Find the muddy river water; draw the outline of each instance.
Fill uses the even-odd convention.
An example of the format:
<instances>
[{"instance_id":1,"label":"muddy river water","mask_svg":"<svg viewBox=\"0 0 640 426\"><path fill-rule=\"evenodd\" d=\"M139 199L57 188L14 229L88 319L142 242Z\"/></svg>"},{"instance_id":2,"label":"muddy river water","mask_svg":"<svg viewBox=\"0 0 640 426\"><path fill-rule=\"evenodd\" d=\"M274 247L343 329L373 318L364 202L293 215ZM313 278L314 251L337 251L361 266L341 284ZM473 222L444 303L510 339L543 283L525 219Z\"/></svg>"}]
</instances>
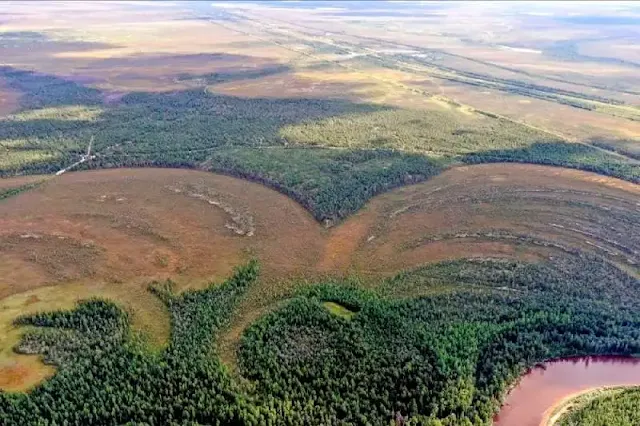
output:
<instances>
[{"instance_id":1,"label":"muddy river water","mask_svg":"<svg viewBox=\"0 0 640 426\"><path fill-rule=\"evenodd\" d=\"M546 426L548 417L556 405L572 395L595 388L609 386L640 385L640 359L608 356L598 356L596 357L580 357L550 361L534 368L521 378L520 382L508 395L502 408L494 420L494 426Z\"/></svg>"}]
</instances>

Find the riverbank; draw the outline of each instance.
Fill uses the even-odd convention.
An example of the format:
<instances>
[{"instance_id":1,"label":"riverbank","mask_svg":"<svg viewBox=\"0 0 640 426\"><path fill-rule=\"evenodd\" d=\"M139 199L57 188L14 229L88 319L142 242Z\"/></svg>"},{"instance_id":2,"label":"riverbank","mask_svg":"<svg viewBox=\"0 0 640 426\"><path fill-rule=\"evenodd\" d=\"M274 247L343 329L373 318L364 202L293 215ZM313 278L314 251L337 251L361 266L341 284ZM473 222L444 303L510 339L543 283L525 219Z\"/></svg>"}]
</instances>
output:
<instances>
[{"instance_id":1,"label":"riverbank","mask_svg":"<svg viewBox=\"0 0 640 426\"><path fill-rule=\"evenodd\" d=\"M569 395L561 400L556 404L548 409L545 413L541 426L553 426L557 424L560 419L571 411L579 409L585 406L590 402L598 398L608 396L612 396L621 392L626 389L631 389L635 387L631 386L604 386L597 388L589 389Z\"/></svg>"},{"instance_id":2,"label":"riverbank","mask_svg":"<svg viewBox=\"0 0 640 426\"><path fill-rule=\"evenodd\" d=\"M632 393L633 400L637 401L636 396L640 390L640 386L613 386L587 390L567 397L549 409L541 426L555 426L579 424L586 420L588 425L599 422L604 418L624 424L635 424L631 417L637 417L637 406L640 401L633 403L631 409L625 405L625 395Z\"/></svg>"},{"instance_id":3,"label":"riverbank","mask_svg":"<svg viewBox=\"0 0 640 426\"><path fill-rule=\"evenodd\" d=\"M593 398L603 395L603 391L619 389L621 391L630 387L640 386L640 359L623 357L581 357L549 361L534 368L522 377L520 381L509 393L501 410L494 420L494 426L551 426L573 407L582 406L593 399L587 399L593 392Z\"/></svg>"}]
</instances>

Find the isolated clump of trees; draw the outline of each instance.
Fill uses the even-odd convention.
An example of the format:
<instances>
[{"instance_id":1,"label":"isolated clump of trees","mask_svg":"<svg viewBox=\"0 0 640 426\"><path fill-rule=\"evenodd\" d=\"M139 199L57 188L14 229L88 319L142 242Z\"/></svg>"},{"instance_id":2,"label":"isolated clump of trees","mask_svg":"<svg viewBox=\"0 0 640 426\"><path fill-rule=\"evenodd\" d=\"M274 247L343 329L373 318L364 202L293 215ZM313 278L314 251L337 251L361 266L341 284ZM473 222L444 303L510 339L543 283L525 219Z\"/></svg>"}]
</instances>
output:
<instances>
[{"instance_id":1,"label":"isolated clump of trees","mask_svg":"<svg viewBox=\"0 0 640 426\"><path fill-rule=\"evenodd\" d=\"M111 302L92 300L81 302L74 310L39 314L18 319L16 324L32 326L16 350L40 354L59 367L56 375L27 394L0 393L0 418L8 424L33 425L45 424L254 425L340 424L389 425L401 419L408 425L489 425L506 390L526 368L548 358L584 354L639 354L640 340L637 331L640 326L640 280L595 257L565 255L546 262L531 264L499 260L475 260L446 262L402 273L373 289L360 289L356 283L334 282L302 287L297 294L280 308L258 320L244 332L239 349L239 377L231 374L219 359L216 348L217 334L226 324L234 306L257 278L258 266L254 261L240 268L225 283L176 295L170 282L153 283L151 290L163 301L171 315L172 332L169 346L159 353L148 350L129 329L129 316Z\"/></svg>"}]
</instances>

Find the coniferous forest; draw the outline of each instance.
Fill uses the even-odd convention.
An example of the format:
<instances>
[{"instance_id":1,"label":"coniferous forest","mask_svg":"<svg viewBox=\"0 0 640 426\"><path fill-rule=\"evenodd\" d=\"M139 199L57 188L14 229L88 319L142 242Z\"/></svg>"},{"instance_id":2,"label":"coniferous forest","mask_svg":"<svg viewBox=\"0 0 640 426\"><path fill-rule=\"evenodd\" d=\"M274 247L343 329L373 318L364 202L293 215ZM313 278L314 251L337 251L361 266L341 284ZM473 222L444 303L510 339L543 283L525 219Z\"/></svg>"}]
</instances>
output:
<instances>
[{"instance_id":1,"label":"coniferous forest","mask_svg":"<svg viewBox=\"0 0 640 426\"><path fill-rule=\"evenodd\" d=\"M563 416L558 423L561 426L578 426L582 425L599 426L631 426L640 424L640 388L631 388L628 389L604 391L604 395L595 397L578 408Z\"/></svg>"},{"instance_id":2,"label":"coniferous forest","mask_svg":"<svg viewBox=\"0 0 640 426\"><path fill-rule=\"evenodd\" d=\"M106 104L100 91L62 78L0 66L0 77L21 94L21 111L0 120L0 143L4 153L0 160L0 177L28 174L53 174L79 161L91 143L94 158L75 165L73 170L126 167L166 167L193 168L228 174L262 183L291 197L303 205L320 221L336 222L355 212L374 196L392 188L425 180L453 165L499 162L517 162L561 166L589 171L640 183L640 164L589 145L563 141L554 136L497 118L479 116L471 128L453 113L429 112L331 99L248 99L216 94L197 89L163 93L134 92L126 95L115 105Z\"/></svg>"},{"instance_id":3,"label":"coniferous forest","mask_svg":"<svg viewBox=\"0 0 640 426\"><path fill-rule=\"evenodd\" d=\"M622 2L309 1L142 1L1 2L0 14L0 426L495 426L640 426L640 272L640 7Z\"/></svg>"},{"instance_id":4,"label":"coniferous forest","mask_svg":"<svg viewBox=\"0 0 640 426\"><path fill-rule=\"evenodd\" d=\"M201 290L175 294L171 282L152 283L150 290L162 301L171 315L172 331L169 345L159 353L148 350L130 330L127 314L111 302L87 299L71 311L42 313L18 319L16 323L29 328L17 351L43 355L45 360L59 367L56 375L27 394L0 394L0 416L7 424L158 425L266 424L283 425L317 424L388 425L489 425L507 389L525 369L548 358L587 354L640 354L640 281L597 258L570 255L545 262L529 264L502 260L449 261L406 272L380 282L376 289L364 289L354 281L332 281L303 286L282 307L256 321L245 333L238 352L238 371L231 370L220 361L215 340L245 291L260 277L256 260L241 267L225 282Z\"/></svg>"}]
</instances>

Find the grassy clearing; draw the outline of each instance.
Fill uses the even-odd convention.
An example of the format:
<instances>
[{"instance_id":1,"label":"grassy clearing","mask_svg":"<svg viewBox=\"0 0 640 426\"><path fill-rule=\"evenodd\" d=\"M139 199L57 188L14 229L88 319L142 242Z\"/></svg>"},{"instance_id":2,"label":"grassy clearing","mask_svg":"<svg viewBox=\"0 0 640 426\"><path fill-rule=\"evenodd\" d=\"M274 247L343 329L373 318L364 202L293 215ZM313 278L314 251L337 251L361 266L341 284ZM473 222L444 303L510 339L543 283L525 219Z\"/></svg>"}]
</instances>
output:
<instances>
[{"instance_id":1,"label":"grassy clearing","mask_svg":"<svg viewBox=\"0 0 640 426\"><path fill-rule=\"evenodd\" d=\"M326 309L334 315L350 320L357 313L340 304L333 302L324 302L323 305Z\"/></svg>"},{"instance_id":2,"label":"grassy clearing","mask_svg":"<svg viewBox=\"0 0 640 426\"><path fill-rule=\"evenodd\" d=\"M72 106L64 106L60 107L54 107L29 110L11 115L2 121L4 125L9 125L13 122L24 122L42 120L77 121L94 121L102 114L103 109L96 107Z\"/></svg>"}]
</instances>

